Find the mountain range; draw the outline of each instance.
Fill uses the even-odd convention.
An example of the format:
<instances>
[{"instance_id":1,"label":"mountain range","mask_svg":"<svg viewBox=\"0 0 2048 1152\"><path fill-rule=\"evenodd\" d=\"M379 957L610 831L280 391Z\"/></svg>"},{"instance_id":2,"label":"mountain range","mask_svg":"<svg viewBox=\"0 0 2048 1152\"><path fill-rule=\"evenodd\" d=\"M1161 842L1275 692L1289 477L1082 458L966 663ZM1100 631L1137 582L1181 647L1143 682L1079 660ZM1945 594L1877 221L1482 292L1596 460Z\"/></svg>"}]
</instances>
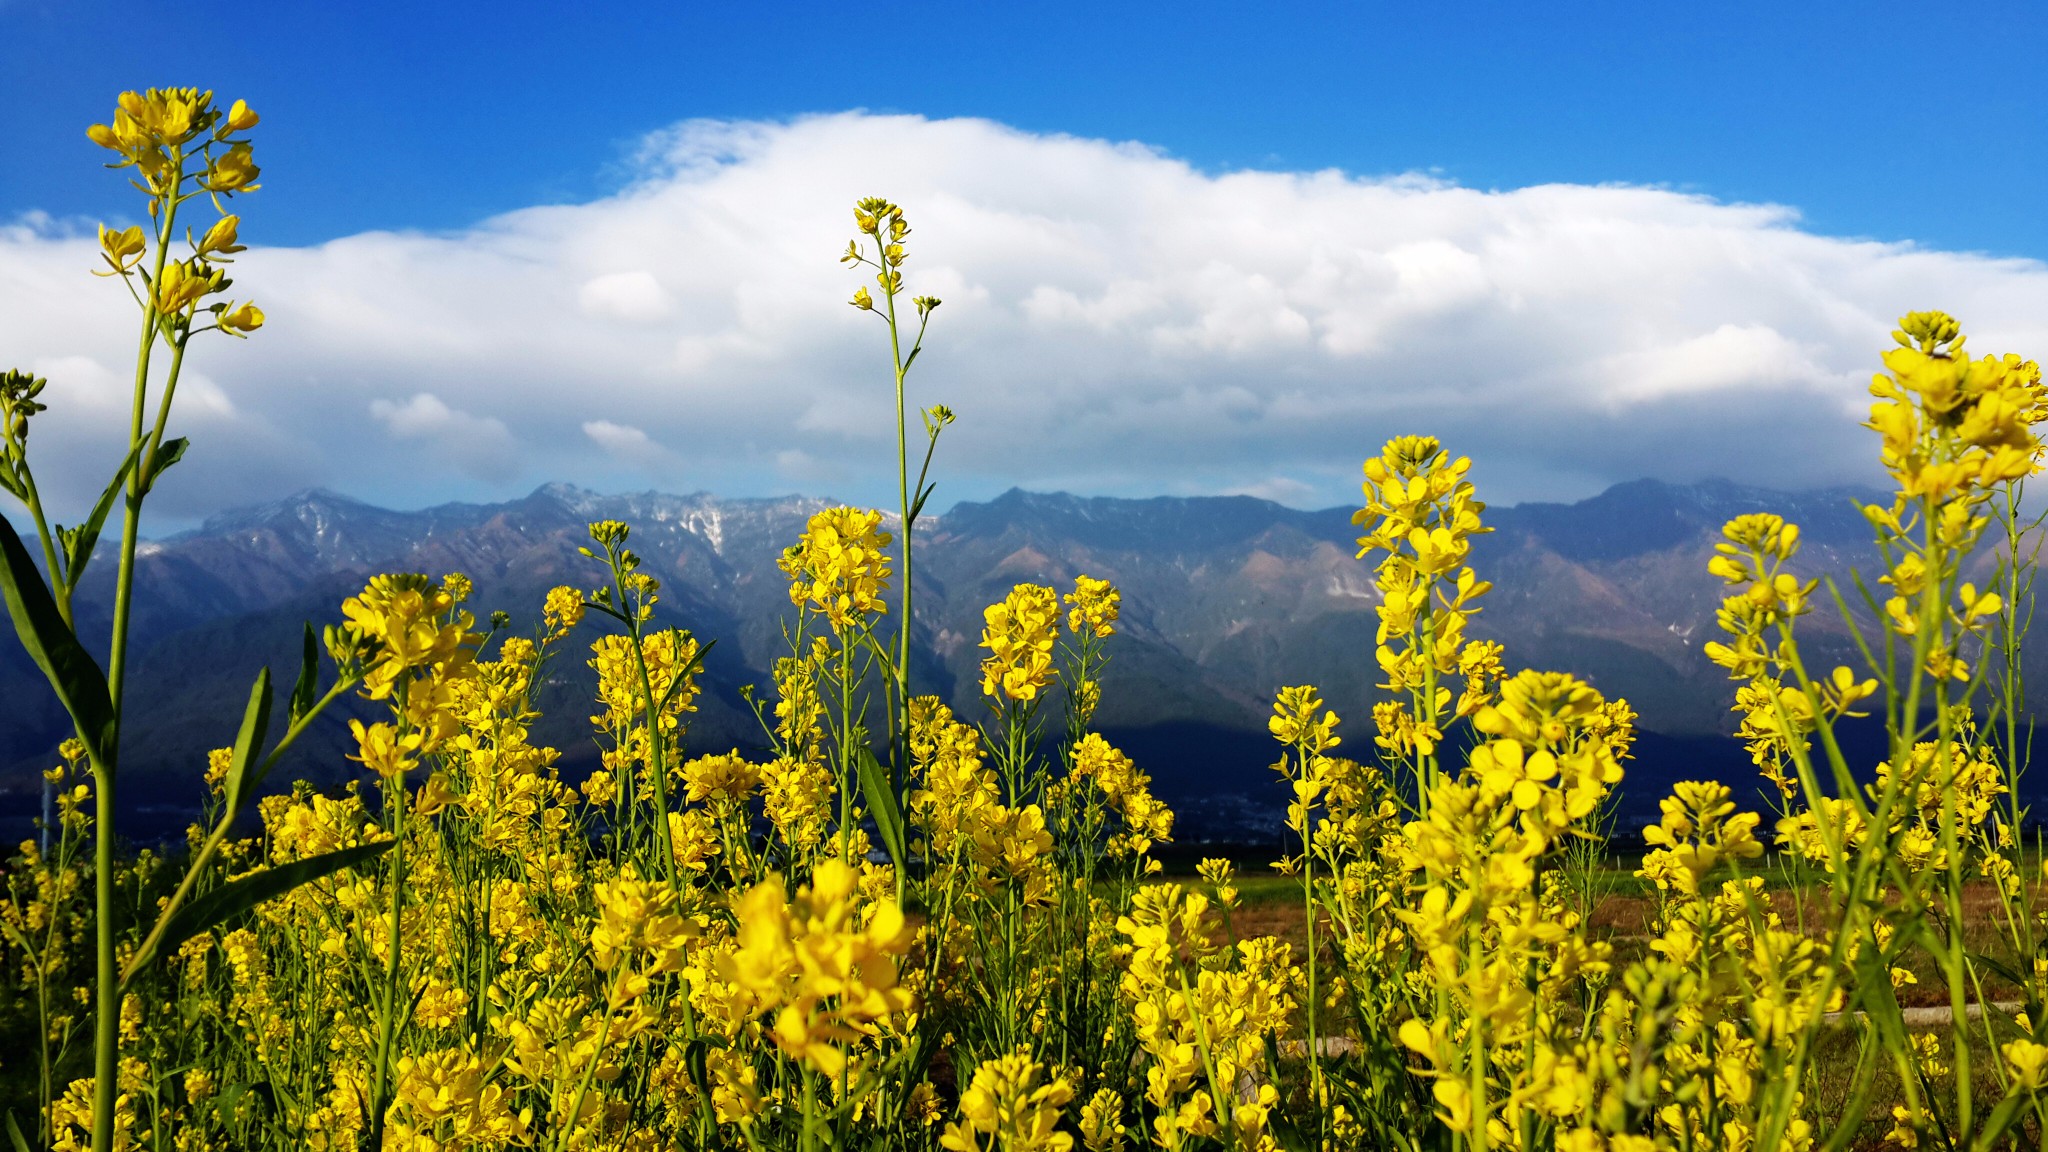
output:
<instances>
[{"instance_id":1,"label":"mountain range","mask_svg":"<svg viewBox=\"0 0 2048 1152\"><path fill-rule=\"evenodd\" d=\"M376 571L465 572L474 582L477 615L506 610L521 633L535 627L543 594L555 584L596 585L602 569L578 552L590 521L615 518L633 526L632 546L664 584L663 619L715 641L690 739L698 750L760 744L760 726L741 698L741 685L767 685L790 604L776 559L828 500L598 493L552 483L519 500L392 512L320 489L217 515L195 530L141 546L133 634L137 660L124 739L125 818L141 829L184 818L197 799L206 749L230 743L252 675L264 663L288 681L303 621L335 622L339 603ZM1318 684L1353 742L1368 746L1377 596L1347 508L1304 512L1250 497L1092 498L1012 490L990 501L963 503L918 523L915 680L977 716L982 609L1020 581L1068 589L1078 573L1112 580L1124 597L1098 721L1184 809L1189 834L1255 840L1272 831L1278 800L1264 725L1274 691L1284 684ZM1790 494L1717 481L1688 485L1638 480L1573 504L1532 503L1490 509L1470 562L1494 586L1472 631L1505 644L1508 666L1566 669L1634 705L1646 734L1633 770L1632 808L1655 803L1651 786L1682 774L1742 775L1748 764L1728 734L1733 685L1699 651L1713 637L1722 584L1705 570L1722 523L1743 512L1776 511L1803 526L1802 570L1840 575L1875 567L1869 529L1855 505L1881 494L1848 488ZM32 810L66 720L12 635L0 639L0 813L21 820ZM550 665L538 738L561 749L572 777L596 759L586 728L593 678L573 651ZM329 784L352 775L339 716L298 751L282 773ZM1825 606L1801 624L1812 664L1848 660L1852 641L1838 613ZM106 562L88 578L79 609L88 636L104 634L113 572Z\"/></svg>"}]
</instances>

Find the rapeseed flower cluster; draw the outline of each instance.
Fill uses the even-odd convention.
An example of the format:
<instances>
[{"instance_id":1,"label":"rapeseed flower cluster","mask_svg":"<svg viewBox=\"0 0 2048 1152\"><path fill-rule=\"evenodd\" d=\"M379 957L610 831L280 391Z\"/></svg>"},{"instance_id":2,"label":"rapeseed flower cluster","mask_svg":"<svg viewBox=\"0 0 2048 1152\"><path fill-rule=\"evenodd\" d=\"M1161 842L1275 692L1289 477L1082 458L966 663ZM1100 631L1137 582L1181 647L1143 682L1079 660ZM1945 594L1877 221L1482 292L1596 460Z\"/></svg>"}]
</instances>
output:
<instances>
[{"instance_id":1,"label":"rapeseed flower cluster","mask_svg":"<svg viewBox=\"0 0 2048 1152\"><path fill-rule=\"evenodd\" d=\"M951 1152L1069 1152L1075 1142L1072 1135L1056 1129L1074 1092L1064 1079L1048 1078L1046 1067L1020 1052L983 1062L975 1068L972 1081L960 1100L962 1122L949 1125L939 1143Z\"/></svg>"},{"instance_id":2,"label":"rapeseed flower cluster","mask_svg":"<svg viewBox=\"0 0 2048 1152\"><path fill-rule=\"evenodd\" d=\"M812 517L802 540L785 552L779 564L792 581L789 595L794 604L807 604L823 613L835 631L844 631L869 615L887 611L883 598L891 571L887 549L892 534L879 530L882 513L842 507L825 509Z\"/></svg>"},{"instance_id":3,"label":"rapeseed flower cluster","mask_svg":"<svg viewBox=\"0 0 2048 1152\"><path fill-rule=\"evenodd\" d=\"M1266 1150L1280 1147L1268 1124L1279 1095L1270 1082L1245 1095L1238 1088L1246 1074L1268 1071L1266 1045L1287 1033L1299 979L1288 944L1267 936L1239 942L1234 948L1217 944L1207 896L1170 883L1141 888L1116 928L1127 939L1121 991L1135 1019L1137 1040L1146 1059L1145 1100L1156 1110L1152 1125L1157 1147L1179 1150L1201 1140L1216 1140L1230 1146Z\"/></svg>"},{"instance_id":4,"label":"rapeseed flower cluster","mask_svg":"<svg viewBox=\"0 0 2048 1152\"><path fill-rule=\"evenodd\" d=\"M827 860L814 872L811 884L786 901L779 876L752 887L735 905L737 948L721 957L719 971L756 1013L773 1013L772 1040L784 1053L827 1077L838 1077L847 1068L847 1048L871 1040L914 1007L913 993L899 985L897 965L912 939L901 911L890 901L863 911L857 870L843 861Z\"/></svg>"},{"instance_id":5,"label":"rapeseed flower cluster","mask_svg":"<svg viewBox=\"0 0 2048 1152\"><path fill-rule=\"evenodd\" d=\"M997 702L1032 702L1053 676L1053 655L1060 617L1058 595L1049 587L1022 583L1000 603L991 605L985 611L985 624L981 645L992 654L982 662L982 694ZM1089 619L1079 606L1073 611L1077 619ZM1098 606L1096 619L1104 619Z\"/></svg>"},{"instance_id":6,"label":"rapeseed flower cluster","mask_svg":"<svg viewBox=\"0 0 2048 1152\"><path fill-rule=\"evenodd\" d=\"M1360 558L1383 552L1377 565L1378 619L1375 659L1395 699L1374 710L1381 745L1406 762L1415 796L1425 795L1437 774L1435 755L1448 717L1465 715L1483 699L1486 683L1499 674L1499 646L1467 641L1466 630L1490 584L1479 579L1467 564L1473 537L1489 531L1480 521L1485 505L1474 498L1469 457L1453 458L1434 438L1411 436L1388 441L1380 456L1364 463L1366 504L1352 518L1367 531L1358 539ZM1463 677L1467 691L1454 710L1450 690L1443 682L1453 675Z\"/></svg>"}]
</instances>

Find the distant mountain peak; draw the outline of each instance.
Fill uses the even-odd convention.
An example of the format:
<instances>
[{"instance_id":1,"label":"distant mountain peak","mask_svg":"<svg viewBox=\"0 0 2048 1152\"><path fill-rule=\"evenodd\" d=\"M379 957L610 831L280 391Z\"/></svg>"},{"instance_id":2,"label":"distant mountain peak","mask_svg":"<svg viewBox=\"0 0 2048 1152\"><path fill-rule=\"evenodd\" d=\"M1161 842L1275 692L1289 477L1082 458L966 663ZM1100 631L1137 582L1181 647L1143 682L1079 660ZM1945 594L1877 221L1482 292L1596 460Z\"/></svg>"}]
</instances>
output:
<instances>
[{"instance_id":1,"label":"distant mountain peak","mask_svg":"<svg viewBox=\"0 0 2048 1152\"><path fill-rule=\"evenodd\" d=\"M1870 485L1845 485L1790 491L1745 484L1723 477L1713 477L1689 484L1681 484L1652 479L1626 481L1612 486L1600 495L1638 491L1663 493L1675 500L1689 502L1706 509L1734 508L1744 510L1751 508L1826 508L1854 501L1868 502L1889 500L1887 492Z\"/></svg>"},{"instance_id":2,"label":"distant mountain peak","mask_svg":"<svg viewBox=\"0 0 2048 1152\"><path fill-rule=\"evenodd\" d=\"M1687 545L1717 535L1724 522L1743 514L1771 512L1801 525L1812 539L1847 541L1867 540L1867 531L1857 503L1886 500L1885 494L1873 487L1847 486L1792 492L1757 487L1717 478L1686 484L1647 479L1618 483L1590 498L1571 503L1532 502L1501 507L1487 518L1497 526L1528 532L1570 559L1586 561L1613 560Z\"/></svg>"},{"instance_id":3,"label":"distant mountain peak","mask_svg":"<svg viewBox=\"0 0 2048 1152\"><path fill-rule=\"evenodd\" d=\"M753 740L754 715L739 706L737 685L768 683L774 659L787 653L788 586L776 563L816 511L836 502L806 495L732 499L707 493L603 493L559 482L506 502L391 511L321 487L213 516L203 529L142 547L139 642L169 661L135 696L140 771L182 773L233 728L247 697L247 669L296 656L302 620L333 620L337 602L373 571L467 572L475 583L477 609L504 607L525 625L550 586L594 581L599 571L575 552L593 519L630 523L635 549L665 584L665 617L720 639L697 725L706 745ZM1347 715L1367 708L1376 684L1373 556L1357 559L1351 505L1304 511L1246 495L1122 498L1012 489L919 522L917 629L928 642L915 657L921 681L960 707L975 707L983 611L1019 581L1060 584L1081 571L1117 582L1125 621L1105 694L1112 727L1197 722L1263 738L1266 703L1280 684L1314 683ZM1514 667L1570 669L1606 694L1628 698L1652 731L1695 734L1726 729L1730 686L1700 651L1726 589L1704 566L1724 521L1743 512L1778 511L1805 529L1802 575L1867 562L1871 536L1853 502L1885 499L1875 488L1780 492L1716 478L1694 483L1629 481L1575 503L1494 504L1483 517L1494 531L1473 541L1472 567L1497 587L1474 633L1505 644ZM54 699L37 694L30 716L0 724L0 797L12 772L30 785L69 722ZM1819 612L1810 624L1816 664L1853 658L1850 635ZM0 698L39 677L24 650L0 637ZM588 748L578 702L544 738L565 749ZM95 613L111 597L113 567L101 564L83 595ZM563 676L588 678L584 660L566 659ZM1155 769L1160 779L1194 769L1169 761ZM582 697L595 688L563 681L562 691ZM325 760L342 771L342 751L329 747Z\"/></svg>"},{"instance_id":4,"label":"distant mountain peak","mask_svg":"<svg viewBox=\"0 0 2048 1152\"><path fill-rule=\"evenodd\" d=\"M549 482L538 487L528 496L529 500L552 500L569 507L597 498L597 493L567 482Z\"/></svg>"},{"instance_id":5,"label":"distant mountain peak","mask_svg":"<svg viewBox=\"0 0 2048 1152\"><path fill-rule=\"evenodd\" d=\"M296 521L303 524L310 524L333 517L364 513L383 514L385 510L325 487L313 487L300 490L275 501L225 510L207 518L198 529L181 535L185 537L226 534L257 528L275 526L283 521Z\"/></svg>"}]
</instances>

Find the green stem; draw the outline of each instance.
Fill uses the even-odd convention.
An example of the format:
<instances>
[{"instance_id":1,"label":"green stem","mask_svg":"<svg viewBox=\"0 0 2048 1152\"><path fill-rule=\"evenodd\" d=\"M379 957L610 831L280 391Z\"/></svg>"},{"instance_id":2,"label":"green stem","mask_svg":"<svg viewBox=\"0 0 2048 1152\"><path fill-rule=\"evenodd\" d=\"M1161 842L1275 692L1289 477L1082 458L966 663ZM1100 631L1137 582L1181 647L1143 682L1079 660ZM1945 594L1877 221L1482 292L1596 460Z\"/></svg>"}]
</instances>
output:
<instances>
[{"instance_id":1,"label":"green stem","mask_svg":"<svg viewBox=\"0 0 2048 1152\"><path fill-rule=\"evenodd\" d=\"M23 495L34 521L45 560L50 582L60 617L66 627L76 633L71 601L71 587L76 575L61 567L54 538L47 521L44 507L33 479L24 461L22 471Z\"/></svg>"},{"instance_id":2,"label":"green stem","mask_svg":"<svg viewBox=\"0 0 2048 1152\"><path fill-rule=\"evenodd\" d=\"M852 743L855 729L852 718L852 683L850 646L845 636L835 633L839 645L840 667L838 681L840 700L840 713L838 729L838 787L840 804L839 821L839 854L843 861L847 856L852 830L852 792L855 785Z\"/></svg>"},{"instance_id":3,"label":"green stem","mask_svg":"<svg viewBox=\"0 0 2048 1152\"><path fill-rule=\"evenodd\" d=\"M113 726L112 738L92 754L98 824L95 831L95 899L96 971L95 991L93 1152L112 1152L118 1087L120 990L115 918L115 778L117 769L128 636L140 515L145 490L139 469L130 471L124 514L107 674ZM145 307L132 395L130 451L143 441L149 370L161 318L153 305ZM168 195L160 197L162 223L157 239L152 285L161 279L174 229L181 176ZM183 155L181 149L172 156L173 169L182 173Z\"/></svg>"},{"instance_id":4,"label":"green stem","mask_svg":"<svg viewBox=\"0 0 2048 1152\"><path fill-rule=\"evenodd\" d=\"M1306 1059L1310 1082L1311 1096L1310 1112L1320 1129L1326 1103L1317 1037L1317 1011L1319 1004L1317 919L1315 909L1313 871L1313 815L1305 802L1299 833L1303 844L1303 882L1307 989L1305 1009ZM1296 754L1302 779L1306 780L1312 774L1312 755L1306 747L1298 744Z\"/></svg>"},{"instance_id":5,"label":"green stem","mask_svg":"<svg viewBox=\"0 0 2048 1152\"><path fill-rule=\"evenodd\" d=\"M398 1029L397 1009L401 955L402 897L405 873L404 816L406 789L402 775L387 780L387 798L392 808L392 832L396 845L392 851L392 877L387 929L388 938L382 1002L379 1006L378 1045L372 1101L372 1147L382 1147L384 1119L393 1087L391 1080L392 1053Z\"/></svg>"},{"instance_id":6,"label":"green stem","mask_svg":"<svg viewBox=\"0 0 2048 1152\"><path fill-rule=\"evenodd\" d=\"M909 761L909 665L913 625L913 525L908 467L905 387L906 369L900 348L900 336L894 302L897 290L893 276L888 275L886 247L878 235L878 243L882 243L884 272L882 280L894 371L894 391L896 411L902 544L900 612L897 661L894 669L896 684L896 711L894 716L892 786L901 807ZM908 862L898 861L897 869L900 874Z\"/></svg>"},{"instance_id":7,"label":"green stem","mask_svg":"<svg viewBox=\"0 0 2048 1152\"><path fill-rule=\"evenodd\" d=\"M604 1049L608 1042L613 1018L611 1007L608 1003L596 1045L579 1079L576 1093L572 1100L557 1141L557 1150L566 1150L576 1129L576 1122L596 1068L603 1060Z\"/></svg>"},{"instance_id":8,"label":"green stem","mask_svg":"<svg viewBox=\"0 0 2048 1152\"><path fill-rule=\"evenodd\" d=\"M816 1146L814 1123L816 1096L814 1074L806 1064L802 1069L802 1123L799 1135L799 1152L811 1152Z\"/></svg>"},{"instance_id":9,"label":"green stem","mask_svg":"<svg viewBox=\"0 0 2048 1152\"><path fill-rule=\"evenodd\" d=\"M682 895L668 819L668 802L666 790L666 759L657 698L653 692L641 636L641 625L636 619L629 633L641 687L648 744L648 759L656 809L654 816L656 838L662 857L663 873L679 903ZM689 664L678 664L675 676L690 675ZM680 659L682 652L679 645L673 659Z\"/></svg>"}]
</instances>

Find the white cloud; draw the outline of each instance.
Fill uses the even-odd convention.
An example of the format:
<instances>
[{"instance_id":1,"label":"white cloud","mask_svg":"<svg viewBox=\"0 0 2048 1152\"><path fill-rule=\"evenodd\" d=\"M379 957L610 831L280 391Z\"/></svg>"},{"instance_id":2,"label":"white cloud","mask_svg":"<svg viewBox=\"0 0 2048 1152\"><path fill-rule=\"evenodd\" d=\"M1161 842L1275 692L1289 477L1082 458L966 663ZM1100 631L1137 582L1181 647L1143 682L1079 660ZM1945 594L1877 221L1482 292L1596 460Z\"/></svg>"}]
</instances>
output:
<instances>
[{"instance_id":1,"label":"white cloud","mask_svg":"<svg viewBox=\"0 0 2048 1152\"><path fill-rule=\"evenodd\" d=\"M623 462L649 470L674 467L677 462L674 454L662 445L652 440L645 431L637 427L615 423L607 420L585 421L581 427L586 436L613 457Z\"/></svg>"},{"instance_id":2,"label":"white cloud","mask_svg":"<svg viewBox=\"0 0 2048 1152\"><path fill-rule=\"evenodd\" d=\"M595 442L611 452L641 452L653 446L643 430L603 420L584 422L581 430Z\"/></svg>"},{"instance_id":3,"label":"white cloud","mask_svg":"<svg viewBox=\"0 0 2048 1152\"><path fill-rule=\"evenodd\" d=\"M644 269L603 275L586 281L579 292L580 306L587 315L612 318L632 323L653 323L666 317L670 310L670 299L655 276Z\"/></svg>"},{"instance_id":4,"label":"white cloud","mask_svg":"<svg viewBox=\"0 0 2048 1152\"><path fill-rule=\"evenodd\" d=\"M1684 341L1673 347L1619 354L1610 361L1608 399L1616 409L1687 394L1809 387L1832 382L1830 372L1801 345L1764 324L1724 324L1713 331Z\"/></svg>"},{"instance_id":5,"label":"white cloud","mask_svg":"<svg viewBox=\"0 0 2048 1152\"><path fill-rule=\"evenodd\" d=\"M246 344L210 339L190 357L215 388L213 410L187 409L198 458L228 459L188 494L194 508L257 499L289 485L323 483L394 503L509 496L548 479L749 493L791 489L885 503L894 489L893 393L881 325L844 303L862 277L840 266L855 197L886 193L910 211L909 290L945 298L910 386L912 406L944 401L961 415L938 451L939 504L1017 485L1105 493L1263 491L1306 505L1350 500L1358 461L1391 435L1427 430L1476 458L1475 478L1488 500L1575 497L1622 478L1727 475L1786 486L1868 478L1872 452L1856 416L1895 315L1937 306L1961 317L1977 350L2048 354L2048 266L1811 234L1786 207L1725 204L1651 187L1548 185L1491 194L1427 179L1259 171L1207 174L1141 146L1025 133L984 121L842 114L781 123L690 122L648 140L637 184L592 204L525 209L452 234L369 233L301 249L251 249L236 266L237 287L262 301L271 323ZM53 400L78 406L71 433L126 400L117 366L134 321L119 287L90 277L92 242L45 217L0 229L0 357L50 367ZM261 194L246 203L244 234L262 240Z\"/></svg>"},{"instance_id":6,"label":"white cloud","mask_svg":"<svg viewBox=\"0 0 2048 1152\"><path fill-rule=\"evenodd\" d=\"M505 424L496 417L481 417L451 407L433 393L420 392L401 403L382 398L371 401L368 411L396 441L422 442L427 450L456 462L463 472L486 481L506 480L517 474L517 443Z\"/></svg>"},{"instance_id":7,"label":"white cloud","mask_svg":"<svg viewBox=\"0 0 2048 1152\"><path fill-rule=\"evenodd\" d=\"M1278 476L1225 490L1224 495L1245 495L1287 504L1296 504L1305 501L1312 501L1321 494L1316 486L1286 476Z\"/></svg>"}]
</instances>

